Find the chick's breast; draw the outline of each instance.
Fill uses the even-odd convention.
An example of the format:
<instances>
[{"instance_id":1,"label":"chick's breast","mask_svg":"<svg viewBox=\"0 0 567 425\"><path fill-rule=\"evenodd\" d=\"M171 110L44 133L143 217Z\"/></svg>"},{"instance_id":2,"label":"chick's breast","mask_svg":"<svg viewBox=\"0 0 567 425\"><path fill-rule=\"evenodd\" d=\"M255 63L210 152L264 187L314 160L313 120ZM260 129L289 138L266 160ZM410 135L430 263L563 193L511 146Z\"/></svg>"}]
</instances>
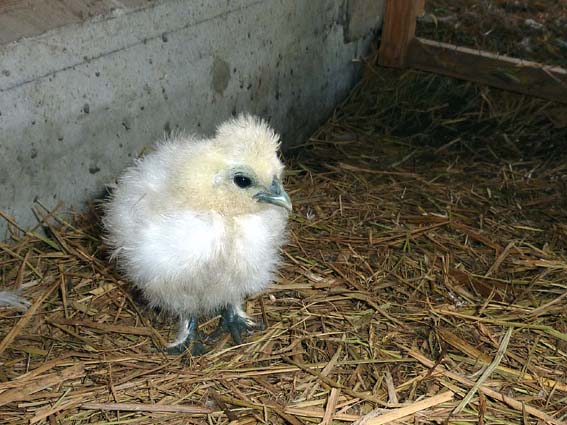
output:
<instances>
[{"instance_id":1,"label":"chick's breast","mask_svg":"<svg viewBox=\"0 0 567 425\"><path fill-rule=\"evenodd\" d=\"M114 249L114 254L126 275L141 289L151 304L174 314L209 314L226 305L240 303L247 296L260 291L270 282L279 258L278 248L283 243L287 215L281 208L270 207L256 213L227 217L214 211L194 210L190 208L191 202L180 206L168 198L168 170L172 169L171 161L178 155L174 146L166 147L141 161L123 176L106 211L105 225L109 232L109 242Z\"/></svg>"}]
</instances>

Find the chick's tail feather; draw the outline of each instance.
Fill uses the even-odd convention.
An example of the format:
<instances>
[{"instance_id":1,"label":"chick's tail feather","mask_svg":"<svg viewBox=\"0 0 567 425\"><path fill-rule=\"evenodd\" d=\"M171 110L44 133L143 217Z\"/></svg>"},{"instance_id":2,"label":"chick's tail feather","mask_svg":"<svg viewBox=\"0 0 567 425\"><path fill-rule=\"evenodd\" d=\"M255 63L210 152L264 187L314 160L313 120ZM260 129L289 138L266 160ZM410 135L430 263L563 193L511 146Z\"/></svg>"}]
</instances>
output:
<instances>
[{"instance_id":1,"label":"chick's tail feather","mask_svg":"<svg viewBox=\"0 0 567 425\"><path fill-rule=\"evenodd\" d=\"M13 307L19 310L25 311L31 304L31 303L14 291L0 291L0 307Z\"/></svg>"}]
</instances>

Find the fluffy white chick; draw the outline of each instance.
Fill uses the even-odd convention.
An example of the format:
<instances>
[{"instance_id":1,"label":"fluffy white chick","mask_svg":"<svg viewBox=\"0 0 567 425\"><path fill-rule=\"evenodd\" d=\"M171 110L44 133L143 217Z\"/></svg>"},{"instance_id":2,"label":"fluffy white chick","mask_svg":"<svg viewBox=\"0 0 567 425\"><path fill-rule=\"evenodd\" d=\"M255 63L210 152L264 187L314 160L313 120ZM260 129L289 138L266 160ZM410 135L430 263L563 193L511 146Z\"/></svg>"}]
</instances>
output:
<instances>
[{"instance_id":1,"label":"fluffy white chick","mask_svg":"<svg viewBox=\"0 0 567 425\"><path fill-rule=\"evenodd\" d=\"M262 291L271 280L279 259L279 248L284 241L288 214L292 207L290 199L281 184L283 166L278 158L279 136L263 121L250 115L242 115L221 125L212 139L178 135L160 143L155 150L140 160L122 176L106 207L104 223L113 253L124 272L143 293L150 304L177 316L180 320L177 339L168 346L171 353L180 353L191 345L193 354L200 354L204 349L197 331L199 316L221 313L221 322L214 336L229 330L235 343L240 343L241 332L254 330L257 326L244 312L241 307L245 297Z\"/></svg>"}]
</instances>

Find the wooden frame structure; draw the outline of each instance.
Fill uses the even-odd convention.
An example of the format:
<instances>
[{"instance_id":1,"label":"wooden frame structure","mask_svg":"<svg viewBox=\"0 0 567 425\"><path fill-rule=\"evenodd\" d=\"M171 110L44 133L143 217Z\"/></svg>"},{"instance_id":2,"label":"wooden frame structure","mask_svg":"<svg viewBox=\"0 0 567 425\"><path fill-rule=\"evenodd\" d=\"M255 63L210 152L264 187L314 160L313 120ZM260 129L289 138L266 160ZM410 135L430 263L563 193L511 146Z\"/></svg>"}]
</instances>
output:
<instances>
[{"instance_id":1,"label":"wooden frame structure","mask_svg":"<svg viewBox=\"0 0 567 425\"><path fill-rule=\"evenodd\" d=\"M540 97L558 102L567 103L567 69L494 54L487 52L415 37L416 17L423 14L425 0L387 0L378 63L383 66L403 68L411 68L476 82L519 93Z\"/></svg>"}]
</instances>

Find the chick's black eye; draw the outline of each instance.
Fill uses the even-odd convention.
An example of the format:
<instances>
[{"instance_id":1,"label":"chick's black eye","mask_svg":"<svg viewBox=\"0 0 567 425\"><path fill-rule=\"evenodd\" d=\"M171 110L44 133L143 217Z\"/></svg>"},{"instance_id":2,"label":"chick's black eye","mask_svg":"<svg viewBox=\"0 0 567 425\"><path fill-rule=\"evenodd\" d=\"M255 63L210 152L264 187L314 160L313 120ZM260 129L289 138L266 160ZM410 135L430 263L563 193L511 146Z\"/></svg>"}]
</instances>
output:
<instances>
[{"instance_id":1,"label":"chick's black eye","mask_svg":"<svg viewBox=\"0 0 567 425\"><path fill-rule=\"evenodd\" d=\"M240 175L236 175L238 176L234 176L233 180L236 185L241 188L245 188L249 187L252 183L251 179L248 177Z\"/></svg>"}]
</instances>

